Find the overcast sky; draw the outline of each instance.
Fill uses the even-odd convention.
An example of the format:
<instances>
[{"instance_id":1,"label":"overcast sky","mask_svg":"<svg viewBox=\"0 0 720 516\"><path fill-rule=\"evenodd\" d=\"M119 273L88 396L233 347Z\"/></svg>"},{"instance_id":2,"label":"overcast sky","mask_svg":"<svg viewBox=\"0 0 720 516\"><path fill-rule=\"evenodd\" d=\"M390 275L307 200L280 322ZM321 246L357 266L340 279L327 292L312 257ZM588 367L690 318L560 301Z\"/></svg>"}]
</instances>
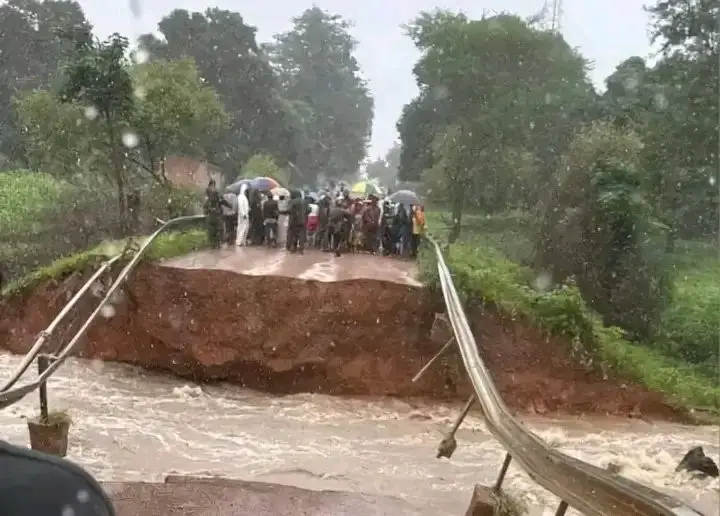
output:
<instances>
[{"instance_id":1,"label":"overcast sky","mask_svg":"<svg viewBox=\"0 0 720 516\"><path fill-rule=\"evenodd\" d=\"M400 25L409 21L420 11L438 7L464 11L472 17L480 17L484 11L490 14L504 10L526 16L540 12L544 0L447 0L440 2L436 0L319 0L314 3L323 9L339 14L355 23L353 34L359 42L357 56L375 100L375 117L370 155L383 155L397 138L395 125L403 106L418 92L411 71L418 56L413 45L404 35ZM599 86L620 61L632 55L648 56L650 49L648 35L649 18L643 11L644 0L563 0L562 32L571 45L579 48L584 56L595 62L592 78ZM201 11L211 6L241 12L247 24L257 26L259 41L269 41L273 34L290 29L290 19L313 4L302 0L267 0L253 1L231 0L134 0L140 7L140 17L134 17L130 7L131 0L79 0L97 35L103 37L115 32L134 38L142 33L156 31L158 21L173 9Z\"/></svg>"}]
</instances>

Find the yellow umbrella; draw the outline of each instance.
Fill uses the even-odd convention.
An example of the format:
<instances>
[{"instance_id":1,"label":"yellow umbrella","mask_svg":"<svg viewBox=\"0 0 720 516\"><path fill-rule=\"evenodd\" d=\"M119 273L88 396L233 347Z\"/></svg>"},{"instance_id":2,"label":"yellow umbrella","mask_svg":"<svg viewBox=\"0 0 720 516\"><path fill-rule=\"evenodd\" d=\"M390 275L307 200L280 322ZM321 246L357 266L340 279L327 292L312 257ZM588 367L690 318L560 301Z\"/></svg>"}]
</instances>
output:
<instances>
[{"instance_id":1,"label":"yellow umbrella","mask_svg":"<svg viewBox=\"0 0 720 516\"><path fill-rule=\"evenodd\" d=\"M351 188L350 193L365 197L372 195L374 195L378 197L382 197L382 193L378 184L373 181L361 181L354 184Z\"/></svg>"}]
</instances>

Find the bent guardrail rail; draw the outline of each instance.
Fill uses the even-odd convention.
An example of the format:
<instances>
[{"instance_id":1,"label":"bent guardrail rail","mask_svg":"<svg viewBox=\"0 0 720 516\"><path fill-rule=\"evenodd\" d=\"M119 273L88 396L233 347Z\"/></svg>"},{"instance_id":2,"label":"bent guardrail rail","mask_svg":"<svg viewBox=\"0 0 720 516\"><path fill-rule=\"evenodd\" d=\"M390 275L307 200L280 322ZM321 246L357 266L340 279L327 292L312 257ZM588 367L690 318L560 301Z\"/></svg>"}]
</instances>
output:
<instances>
[{"instance_id":1,"label":"bent guardrail rail","mask_svg":"<svg viewBox=\"0 0 720 516\"><path fill-rule=\"evenodd\" d=\"M74 295L71 299L62 309L46 329L41 332L30 350L25 356L23 360L7 382L0 388L0 392L6 391L14 385L27 370L40 353L47 340L51 337L61 322L65 319L72 309L80 300L91 287L113 263L120 259L124 255L120 254L104 262L101 266Z\"/></svg>"},{"instance_id":2,"label":"bent guardrail rail","mask_svg":"<svg viewBox=\"0 0 720 516\"><path fill-rule=\"evenodd\" d=\"M555 516L562 516L569 506L589 516L703 516L699 512L679 500L622 477L613 475L604 470L574 458L556 450L525 428L510 412L500 396L489 372L480 357L476 343L441 249L434 239L428 238L435 251L439 276L448 316L466 370L473 386L475 393L469 400L449 435L441 444L438 457L451 455L456 446L454 434L476 400L481 406L489 429L503 446L507 453L494 489L498 492L512 459L516 460L525 472L538 484L560 498L561 502ZM450 341L440 353L449 347Z\"/></svg>"},{"instance_id":3,"label":"bent guardrail rail","mask_svg":"<svg viewBox=\"0 0 720 516\"><path fill-rule=\"evenodd\" d=\"M45 334L48 330L53 331L61 319L65 317L71 308L64 308L49 327L40 336L28 354L0 393L0 409L13 405L38 388L52 375L73 352L82 338L115 292L122 285L129 275L138 264L143 255L159 235L171 228L185 223L205 219L204 215L178 217L166 222L146 239L117 277L95 309L65 347L58 352L47 369L32 382L12 388L39 353L47 337ZM70 302L74 305L96 279L115 261L121 257L119 256L111 259L97 272L93 276L73 298Z\"/></svg>"}]
</instances>

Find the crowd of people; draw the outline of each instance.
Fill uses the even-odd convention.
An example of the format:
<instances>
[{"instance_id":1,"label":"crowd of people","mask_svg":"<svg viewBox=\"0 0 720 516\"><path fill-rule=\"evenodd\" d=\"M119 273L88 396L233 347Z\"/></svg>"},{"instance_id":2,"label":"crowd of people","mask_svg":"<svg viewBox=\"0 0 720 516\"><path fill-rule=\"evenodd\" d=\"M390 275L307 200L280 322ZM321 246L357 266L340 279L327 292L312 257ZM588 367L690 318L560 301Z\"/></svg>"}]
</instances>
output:
<instances>
[{"instance_id":1,"label":"crowd of people","mask_svg":"<svg viewBox=\"0 0 720 516\"><path fill-rule=\"evenodd\" d=\"M387 256L415 257L426 226L424 207L420 205L404 205L381 200L375 195L352 199L346 190L320 194L317 199L297 190L285 190L263 191L243 185L238 195L231 192L220 193L214 181L209 181L204 207L209 241L215 249L223 245L284 247L291 253L303 253L308 247L340 255L346 252L382 253Z\"/></svg>"}]
</instances>

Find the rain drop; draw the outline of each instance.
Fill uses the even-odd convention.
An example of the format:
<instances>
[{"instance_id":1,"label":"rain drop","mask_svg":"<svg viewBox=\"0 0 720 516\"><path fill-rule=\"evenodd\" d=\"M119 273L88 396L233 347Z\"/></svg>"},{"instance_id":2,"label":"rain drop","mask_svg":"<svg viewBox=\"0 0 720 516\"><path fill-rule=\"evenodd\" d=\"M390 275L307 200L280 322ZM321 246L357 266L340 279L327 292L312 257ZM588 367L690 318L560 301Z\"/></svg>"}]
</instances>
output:
<instances>
[{"instance_id":1,"label":"rain drop","mask_svg":"<svg viewBox=\"0 0 720 516\"><path fill-rule=\"evenodd\" d=\"M653 97L653 102L655 106L659 109L666 109L668 105L668 101L666 96L662 93L656 93Z\"/></svg>"},{"instance_id":2,"label":"rain drop","mask_svg":"<svg viewBox=\"0 0 720 516\"><path fill-rule=\"evenodd\" d=\"M82 489L77 492L77 499L79 503L83 503L83 504L88 502L90 498L89 494L87 490Z\"/></svg>"},{"instance_id":3,"label":"rain drop","mask_svg":"<svg viewBox=\"0 0 720 516\"><path fill-rule=\"evenodd\" d=\"M63 507L61 512L61 516L75 516L75 512L74 508L68 505L67 505Z\"/></svg>"},{"instance_id":4,"label":"rain drop","mask_svg":"<svg viewBox=\"0 0 720 516\"><path fill-rule=\"evenodd\" d=\"M97 109L93 106L89 106L85 108L84 113L85 117L90 120L95 120L99 114Z\"/></svg>"},{"instance_id":5,"label":"rain drop","mask_svg":"<svg viewBox=\"0 0 720 516\"><path fill-rule=\"evenodd\" d=\"M125 132L122 136L122 141L125 146L129 148L134 148L139 144L138 138L136 134L132 132Z\"/></svg>"},{"instance_id":6,"label":"rain drop","mask_svg":"<svg viewBox=\"0 0 720 516\"><path fill-rule=\"evenodd\" d=\"M105 304L101 309L100 313L104 318L109 319L113 317L116 313L115 307L114 306L110 304Z\"/></svg>"},{"instance_id":7,"label":"rain drop","mask_svg":"<svg viewBox=\"0 0 720 516\"><path fill-rule=\"evenodd\" d=\"M551 287L552 281L550 274L546 273L542 273L535 279L534 286L537 291L544 292L548 290Z\"/></svg>"},{"instance_id":8,"label":"rain drop","mask_svg":"<svg viewBox=\"0 0 720 516\"><path fill-rule=\"evenodd\" d=\"M142 49L138 49L136 53L135 54L135 59L136 63L140 64L145 63L149 60L149 54L146 50Z\"/></svg>"}]
</instances>

